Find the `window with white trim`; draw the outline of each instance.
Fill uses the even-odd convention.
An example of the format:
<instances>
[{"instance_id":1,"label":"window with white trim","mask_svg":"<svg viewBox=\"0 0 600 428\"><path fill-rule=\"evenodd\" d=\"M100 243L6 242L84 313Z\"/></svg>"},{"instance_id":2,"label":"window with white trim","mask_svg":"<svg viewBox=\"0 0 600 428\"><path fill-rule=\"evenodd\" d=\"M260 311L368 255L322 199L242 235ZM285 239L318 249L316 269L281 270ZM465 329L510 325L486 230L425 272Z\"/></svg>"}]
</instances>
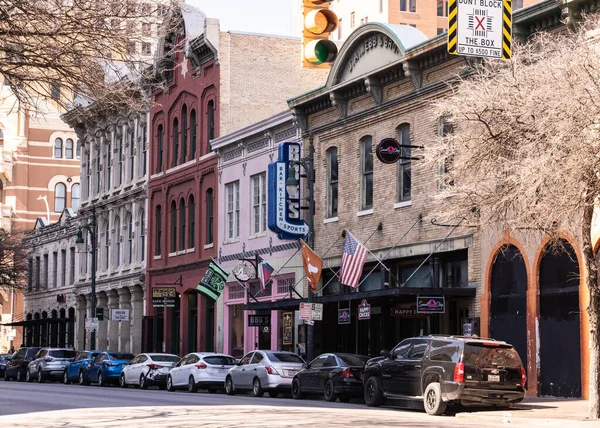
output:
<instances>
[{"instance_id":1,"label":"window with white trim","mask_svg":"<svg viewBox=\"0 0 600 428\"><path fill-rule=\"evenodd\" d=\"M255 234L261 233L266 231L266 173L261 173L251 177L252 189L252 233Z\"/></svg>"},{"instance_id":2,"label":"window with white trim","mask_svg":"<svg viewBox=\"0 0 600 428\"><path fill-rule=\"evenodd\" d=\"M361 210L371 209L373 206L373 161L372 140L372 136L367 136L362 139L360 144L361 156Z\"/></svg>"},{"instance_id":3,"label":"window with white trim","mask_svg":"<svg viewBox=\"0 0 600 428\"><path fill-rule=\"evenodd\" d=\"M226 184L226 202L227 224L227 239L234 239L239 237L239 223L240 219L239 204L239 180Z\"/></svg>"}]
</instances>

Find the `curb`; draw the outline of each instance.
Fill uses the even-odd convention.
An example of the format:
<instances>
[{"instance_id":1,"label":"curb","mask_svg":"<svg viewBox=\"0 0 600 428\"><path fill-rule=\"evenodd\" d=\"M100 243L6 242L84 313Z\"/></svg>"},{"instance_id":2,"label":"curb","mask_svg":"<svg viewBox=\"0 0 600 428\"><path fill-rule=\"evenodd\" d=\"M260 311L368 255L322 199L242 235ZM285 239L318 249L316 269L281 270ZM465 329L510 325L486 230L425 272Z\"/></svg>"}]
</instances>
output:
<instances>
[{"instance_id":1,"label":"curb","mask_svg":"<svg viewBox=\"0 0 600 428\"><path fill-rule=\"evenodd\" d=\"M459 413L455 415L456 418L466 420L475 419L481 421L486 421L507 424L528 425L531 424L542 424L549 427L580 427L583 425L593 427L600 427L600 421L593 421L585 419L571 419L559 418L537 417L521 417L509 411L504 413L503 415L496 415L484 414L476 412L468 413Z\"/></svg>"}]
</instances>

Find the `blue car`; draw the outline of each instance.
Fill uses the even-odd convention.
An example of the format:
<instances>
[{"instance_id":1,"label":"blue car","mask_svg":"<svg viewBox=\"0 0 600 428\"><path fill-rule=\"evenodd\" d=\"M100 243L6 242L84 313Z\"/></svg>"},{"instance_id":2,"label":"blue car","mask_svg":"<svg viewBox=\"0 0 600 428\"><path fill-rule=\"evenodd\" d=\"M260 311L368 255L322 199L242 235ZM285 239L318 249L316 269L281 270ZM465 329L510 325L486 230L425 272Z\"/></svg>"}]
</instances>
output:
<instances>
[{"instance_id":1,"label":"blue car","mask_svg":"<svg viewBox=\"0 0 600 428\"><path fill-rule=\"evenodd\" d=\"M69 384L72 382L79 382L80 374L85 372L85 371L88 366L99 353L103 351L99 350L95 350L91 351L79 351L73 361L69 362L65 368L63 375L63 384Z\"/></svg>"},{"instance_id":2,"label":"blue car","mask_svg":"<svg viewBox=\"0 0 600 428\"><path fill-rule=\"evenodd\" d=\"M80 377L80 384L86 385L93 382L97 383L100 386L104 386L109 383L117 383L124 366L130 362L134 358L134 354L112 351L104 351L97 354L92 363L90 363L84 373Z\"/></svg>"},{"instance_id":3,"label":"blue car","mask_svg":"<svg viewBox=\"0 0 600 428\"><path fill-rule=\"evenodd\" d=\"M6 363L9 361L12 354L0 354L0 377L4 377L6 369Z\"/></svg>"}]
</instances>

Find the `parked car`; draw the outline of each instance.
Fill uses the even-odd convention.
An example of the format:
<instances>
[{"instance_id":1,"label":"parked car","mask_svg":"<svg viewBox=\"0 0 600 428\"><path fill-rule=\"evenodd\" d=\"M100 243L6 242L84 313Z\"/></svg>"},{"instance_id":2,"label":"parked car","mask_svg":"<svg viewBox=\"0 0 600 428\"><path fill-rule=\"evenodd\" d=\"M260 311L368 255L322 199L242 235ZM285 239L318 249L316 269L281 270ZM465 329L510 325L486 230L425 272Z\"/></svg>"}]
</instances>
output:
<instances>
[{"instance_id":1,"label":"parked car","mask_svg":"<svg viewBox=\"0 0 600 428\"><path fill-rule=\"evenodd\" d=\"M342 402L349 402L352 397L361 397L363 393L363 379L364 367L369 357L363 355L340 353L336 354L328 353L318 356L303 369L294 376L291 389L293 399L301 399L308 393L314 393L323 394L326 401L333 402L338 399Z\"/></svg>"},{"instance_id":2,"label":"parked car","mask_svg":"<svg viewBox=\"0 0 600 428\"><path fill-rule=\"evenodd\" d=\"M131 384L136 385L146 390L149 386L156 385L161 389L165 389L167 382L167 376L172 367L180 361L180 357L176 355L172 354L143 353L138 355L128 364L123 369L119 378L119 385L124 388Z\"/></svg>"},{"instance_id":3,"label":"parked car","mask_svg":"<svg viewBox=\"0 0 600 428\"><path fill-rule=\"evenodd\" d=\"M224 384L225 378L230 369L236 365L236 359L232 356L224 354L211 353L190 353L183 357L169 373L167 380L167 389L172 392L173 390L187 387L189 392L195 392L199 389L206 389L209 393L213 393L223 388Z\"/></svg>"},{"instance_id":4,"label":"parked car","mask_svg":"<svg viewBox=\"0 0 600 428\"><path fill-rule=\"evenodd\" d=\"M402 399L423 400L426 412L431 415L443 415L449 403L459 403L463 405L494 405L507 407L523 399L525 391L526 374L520 358L513 346L505 342L491 339L481 339L469 337L439 336L408 338L396 346L386 357L369 360L365 369L364 399L368 406L379 406L386 399Z\"/></svg>"},{"instance_id":5,"label":"parked car","mask_svg":"<svg viewBox=\"0 0 600 428\"><path fill-rule=\"evenodd\" d=\"M79 375L79 383L82 385L87 385L93 382L97 383L100 386L104 386L109 383L114 383L118 382L123 367L133 359L134 355L127 353L112 351L103 351L98 353L92 362L87 366L86 370L81 372Z\"/></svg>"},{"instance_id":6,"label":"parked car","mask_svg":"<svg viewBox=\"0 0 600 428\"><path fill-rule=\"evenodd\" d=\"M10 361L6 365L4 380L8 381L14 378L18 381L25 381L28 366L30 361L32 361L37 353L40 349L40 347L21 347L11 357Z\"/></svg>"},{"instance_id":7,"label":"parked car","mask_svg":"<svg viewBox=\"0 0 600 428\"><path fill-rule=\"evenodd\" d=\"M225 390L227 394L232 395L238 391L251 390L255 397L261 397L266 390L272 398L277 397L280 391L290 391L290 389L293 377L303 368L305 361L295 353L285 351L265 350L256 350L248 353L243 357L237 365L231 368L227 374L225 381Z\"/></svg>"},{"instance_id":8,"label":"parked car","mask_svg":"<svg viewBox=\"0 0 600 428\"><path fill-rule=\"evenodd\" d=\"M67 348L41 348L35 356L33 360L29 363L26 375L26 381L29 382L36 380L39 384L48 379L55 379L62 378L64 370L68 362L72 361L76 354L75 350Z\"/></svg>"},{"instance_id":9,"label":"parked car","mask_svg":"<svg viewBox=\"0 0 600 428\"><path fill-rule=\"evenodd\" d=\"M0 354L0 377L4 377L5 369L6 371L6 364L9 360L10 361L11 354Z\"/></svg>"},{"instance_id":10,"label":"parked car","mask_svg":"<svg viewBox=\"0 0 600 428\"><path fill-rule=\"evenodd\" d=\"M85 350L77 353L74 359L67 364L64 370L63 375L63 384L69 384L72 382L78 382L80 373L85 371L88 365L91 363L98 353L103 352L98 350L88 351L90 350Z\"/></svg>"}]
</instances>

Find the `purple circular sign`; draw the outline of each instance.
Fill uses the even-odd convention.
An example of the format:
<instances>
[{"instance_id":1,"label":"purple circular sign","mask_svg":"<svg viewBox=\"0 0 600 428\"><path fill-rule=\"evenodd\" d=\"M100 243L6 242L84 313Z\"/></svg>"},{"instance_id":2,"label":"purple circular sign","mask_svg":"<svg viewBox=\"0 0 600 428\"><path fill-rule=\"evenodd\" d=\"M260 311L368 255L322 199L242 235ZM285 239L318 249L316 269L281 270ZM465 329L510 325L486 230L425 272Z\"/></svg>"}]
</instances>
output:
<instances>
[{"instance_id":1,"label":"purple circular sign","mask_svg":"<svg viewBox=\"0 0 600 428\"><path fill-rule=\"evenodd\" d=\"M400 158L402 152L400 143L396 140L392 138L385 138L378 143L376 147L376 155L379 160L383 163L390 164L397 162Z\"/></svg>"}]
</instances>

